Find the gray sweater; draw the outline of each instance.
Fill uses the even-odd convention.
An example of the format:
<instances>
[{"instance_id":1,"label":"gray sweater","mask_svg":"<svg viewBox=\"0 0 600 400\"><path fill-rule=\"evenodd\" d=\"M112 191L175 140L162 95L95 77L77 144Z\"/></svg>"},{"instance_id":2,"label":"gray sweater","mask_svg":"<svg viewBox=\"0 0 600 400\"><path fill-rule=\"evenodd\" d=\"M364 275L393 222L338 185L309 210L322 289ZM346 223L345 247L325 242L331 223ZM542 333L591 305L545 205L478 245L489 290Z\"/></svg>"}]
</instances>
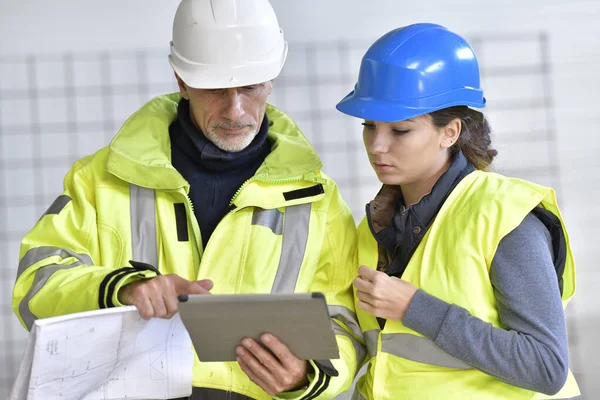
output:
<instances>
[{"instance_id":1,"label":"gray sweater","mask_svg":"<svg viewBox=\"0 0 600 400\"><path fill-rule=\"evenodd\" d=\"M553 264L551 239L548 229L536 216L530 213L518 227L501 241L492 263L490 274L500 319L506 329L497 328L472 315L465 309L432 296L421 290L417 291L407 310L402 324L427 337L447 353L508 384L547 394L553 394L559 391L566 381L568 370L568 346L566 326L555 268Z\"/></svg>"}]
</instances>

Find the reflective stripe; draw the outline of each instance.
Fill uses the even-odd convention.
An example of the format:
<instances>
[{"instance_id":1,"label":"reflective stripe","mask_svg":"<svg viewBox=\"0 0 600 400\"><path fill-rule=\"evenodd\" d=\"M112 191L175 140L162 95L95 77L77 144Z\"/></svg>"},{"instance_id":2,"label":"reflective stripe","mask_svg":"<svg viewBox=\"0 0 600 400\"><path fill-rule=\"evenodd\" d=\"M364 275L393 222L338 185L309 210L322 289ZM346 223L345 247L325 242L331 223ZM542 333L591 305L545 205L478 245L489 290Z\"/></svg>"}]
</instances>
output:
<instances>
[{"instance_id":1,"label":"reflective stripe","mask_svg":"<svg viewBox=\"0 0 600 400\"><path fill-rule=\"evenodd\" d=\"M556 400L579 400L583 398L580 396L574 396L576 397L564 398L558 398L560 399L553 398L551 397L547 399Z\"/></svg>"},{"instance_id":2,"label":"reflective stripe","mask_svg":"<svg viewBox=\"0 0 600 400\"><path fill-rule=\"evenodd\" d=\"M84 264L81 262L74 262L76 263L66 265L54 264L48 265L41 268L36 271L31 287L20 303L19 306L19 313L25 324L30 331L37 317L32 312L29 307L29 302L41 289L49 279L56 271L70 269Z\"/></svg>"},{"instance_id":3,"label":"reflective stripe","mask_svg":"<svg viewBox=\"0 0 600 400\"><path fill-rule=\"evenodd\" d=\"M365 397L359 392L358 388L355 388L351 398L351 400L367 400L367 398ZM575 396L577 397L565 398L556 399L552 398L548 398L548 399L557 400L580 400L582 399L581 396Z\"/></svg>"},{"instance_id":4,"label":"reflective stripe","mask_svg":"<svg viewBox=\"0 0 600 400\"><path fill-rule=\"evenodd\" d=\"M473 369L473 367L445 352L434 344L432 340L410 334L382 334L382 346L381 351L387 353L410 360L422 363L444 367L458 369Z\"/></svg>"},{"instance_id":5,"label":"reflective stripe","mask_svg":"<svg viewBox=\"0 0 600 400\"><path fill-rule=\"evenodd\" d=\"M353 345L355 351L357 366L360 366L365 357L366 353L365 346L361 343L351 334L339 325L334 321L332 321L332 326L333 330L336 335L342 335L350 339Z\"/></svg>"},{"instance_id":6,"label":"reflective stripe","mask_svg":"<svg viewBox=\"0 0 600 400\"><path fill-rule=\"evenodd\" d=\"M25 270L37 263L49 257L58 256L64 259L71 257L76 258L80 264L93 265L91 258L88 255L75 253L71 250L50 246L41 246L28 250L19 263L17 275L17 280Z\"/></svg>"},{"instance_id":7,"label":"reflective stripe","mask_svg":"<svg viewBox=\"0 0 600 400\"><path fill-rule=\"evenodd\" d=\"M332 321L333 329L336 334L344 335L349 338L354 346L357 364L360 366L366 354L366 348L356 337L363 338L362 332L358 324L356 314L347 308L346 307L335 305L337 306L328 306L329 313L331 317L336 319L346 326L356 336L354 336Z\"/></svg>"},{"instance_id":8,"label":"reflective stripe","mask_svg":"<svg viewBox=\"0 0 600 400\"><path fill-rule=\"evenodd\" d=\"M45 212L42 216L43 217L47 215L54 214L59 214L62 210L71 200L70 196L64 195L60 195L60 196L55 199L55 200Z\"/></svg>"},{"instance_id":9,"label":"reflective stripe","mask_svg":"<svg viewBox=\"0 0 600 400\"><path fill-rule=\"evenodd\" d=\"M264 226L270 229L273 233L277 235L281 235L283 230L283 213L277 209L267 209L267 210L256 207L254 210L252 220L252 225L259 225Z\"/></svg>"},{"instance_id":10,"label":"reflective stripe","mask_svg":"<svg viewBox=\"0 0 600 400\"><path fill-rule=\"evenodd\" d=\"M362 332L358 323L357 320L356 314L346 307L341 306L337 305L328 306L329 313L331 317L337 319L341 322L348 328L358 337L362 338Z\"/></svg>"},{"instance_id":11,"label":"reflective stripe","mask_svg":"<svg viewBox=\"0 0 600 400\"><path fill-rule=\"evenodd\" d=\"M157 234L156 233L156 216L155 193L153 189L144 188L136 185L130 184L130 201L132 252L132 260L146 263L158 268Z\"/></svg>"},{"instance_id":12,"label":"reflective stripe","mask_svg":"<svg viewBox=\"0 0 600 400\"><path fill-rule=\"evenodd\" d=\"M351 400L367 400L367 398L362 395L359 391L357 387L356 386L352 395ZM582 400L581 396L574 396L576 397L564 398L556 399L549 397L546 399L559 400ZM543 400L544 397L539 398Z\"/></svg>"},{"instance_id":13,"label":"reflective stripe","mask_svg":"<svg viewBox=\"0 0 600 400\"><path fill-rule=\"evenodd\" d=\"M275 278L271 293L292 293L294 292L305 252L308 238L311 209L311 203L287 207L285 212L282 242L282 250L277 272Z\"/></svg>"},{"instance_id":14,"label":"reflective stripe","mask_svg":"<svg viewBox=\"0 0 600 400\"><path fill-rule=\"evenodd\" d=\"M359 392L358 388L355 388L352 396L351 400L367 400L366 397L365 397Z\"/></svg>"},{"instance_id":15,"label":"reflective stripe","mask_svg":"<svg viewBox=\"0 0 600 400\"><path fill-rule=\"evenodd\" d=\"M368 353L371 357L374 357L377 353L377 349L378 339L380 331L381 330L377 329L375 330L371 330L363 332L363 335L367 349Z\"/></svg>"}]
</instances>

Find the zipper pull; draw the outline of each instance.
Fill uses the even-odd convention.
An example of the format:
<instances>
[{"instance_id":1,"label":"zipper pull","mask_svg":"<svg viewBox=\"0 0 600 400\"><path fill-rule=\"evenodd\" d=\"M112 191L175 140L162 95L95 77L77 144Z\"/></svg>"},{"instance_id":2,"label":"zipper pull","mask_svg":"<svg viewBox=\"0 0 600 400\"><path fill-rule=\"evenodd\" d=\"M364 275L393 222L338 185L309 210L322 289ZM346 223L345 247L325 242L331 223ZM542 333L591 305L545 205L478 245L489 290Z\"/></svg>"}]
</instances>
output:
<instances>
[{"instance_id":1,"label":"zipper pull","mask_svg":"<svg viewBox=\"0 0 600 400\"><path fill-rule=\"evenodd\" d=\"M323 184L325 181L324 179L318 176L316 172L311 172L302 176L303 179L305 180Z\"/></svg>"}]
</instances>

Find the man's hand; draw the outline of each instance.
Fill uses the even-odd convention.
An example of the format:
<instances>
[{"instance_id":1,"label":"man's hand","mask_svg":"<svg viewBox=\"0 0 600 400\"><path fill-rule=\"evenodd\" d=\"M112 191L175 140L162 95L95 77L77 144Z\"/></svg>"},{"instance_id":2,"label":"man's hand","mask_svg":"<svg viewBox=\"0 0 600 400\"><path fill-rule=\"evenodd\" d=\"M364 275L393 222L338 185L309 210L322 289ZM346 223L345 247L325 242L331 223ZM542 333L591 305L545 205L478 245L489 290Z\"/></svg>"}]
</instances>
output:
<instances>
[{"instance_id":1,"label":"man's hand","mask_svg":"<svg viewBox=\"0 0 600 400\"><path fill-rule=\"evenodd\" d=\"M118 297L120 303L127 305L135 305L143 319L149 319L153 317L170 318L178 311L178 295L183 294L208 294L213 285L212 281L208 280L189 281L177 275L172 274L170 275L163 275L150 279L134 282L123 287L119 290Z\"/></svg>"},{"instance_id":2,"label":"man's hand","mask_svg":"<svg viewBox=\"0 0 600 400\"><path fill-rule=\"evenodd\" d=\"M389 276L383 272L374 270L366 266L359 267L359 276L355 279L354 283L359 301L358 306L365 311L377 317L400 321L403 319L407 309L413 297L417 290L417 288L411 284L398 278Z\"/></svg>"},{"instance_id":3,"label":"man's hand","mask_svg":"<svg viewBox=\"0 0 600 400\"><path fill-rule=\"evenodd\" d=\"M237 360L242 370L247 374L249 378L271 396L285 391L294 390L308 383L307 375L308 369L308 362L304 360L299 359L293 355L287 346L271 334L263 334L261 339L270 352L265 349L253 339L247 338L242 341L242 345L236 348Z\"/></svg>"}]
</instances>

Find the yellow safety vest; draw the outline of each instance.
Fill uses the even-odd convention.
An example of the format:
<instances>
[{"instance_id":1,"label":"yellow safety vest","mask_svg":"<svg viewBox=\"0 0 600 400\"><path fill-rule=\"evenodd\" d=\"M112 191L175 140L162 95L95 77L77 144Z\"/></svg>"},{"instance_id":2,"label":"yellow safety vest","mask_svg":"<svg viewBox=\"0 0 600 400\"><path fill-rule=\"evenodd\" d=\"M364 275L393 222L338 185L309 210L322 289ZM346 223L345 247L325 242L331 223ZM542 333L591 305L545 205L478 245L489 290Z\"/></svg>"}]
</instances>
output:
<instances>
[{"instance_id":1,"label":"yellow safety vest","mask_svg":"<svg viewBox=\"0 0 600 400\"><path fill-rule=\"evenodd\" d=\"M286 399L329 398L350 388L358 364L364 356L361 334L354 312L352 282L356 274L356 230L350 210L342 199L334 182L322 172L319 157L293 121L275 107L266 106L270 123L268 138L272 150L254 176L243 185L231 201L230 211L216 227L206 247L202 248L199 226L188 197L189 185L172 165L168 127L177 115L178 93L154 99L130 117L108 147L77 162L65 177L65 190L22 241L18 274L13 295L13 310L28 330L36 319L119 305L118 289L135 280L156 276L153 270L136 270L129 265L129 259L156 266L161 274L177 274L189 280L210 279L215 282L212 294L322 292L326 297L342 358L331 361L338 374L326 374L317 368L308 388L278 396ZM193 373L193 386L233 391L256 399L272 398L245 376L237 363L202 363L196 358Z\"/></svg>"},{"instance_id":2,"label":"yellow safety vest","mask_svg":"<svg viewBox=\"0 0 600 400\"><path fill-rule=\"evenodd\" d=\"M414 253L401 278L449 303L465 307L472 315L501 328L492 286L489 277L490 266L500 241L520 224L527 214L539 205L552 212L562 221L553 190L521 180L476 170L465 177L450 194ZM438 348L431 340L408 328L398 321L388 320L382 331L374 316L357 308L357 313L371 359L368 371L360 380L355 398L382 400L389 399L483 400L512 399L569 399L581 394L570 370L567 382L556 396L547 396L507 384L478 370ZM378 261L378 246L364 218L359 227L359 264L376 268ZM564 285L562 297L564 307L575 291L575 269L566 230L564 230L567 247L566 265L563 275Z\"/></svg>"}]
</instances>

